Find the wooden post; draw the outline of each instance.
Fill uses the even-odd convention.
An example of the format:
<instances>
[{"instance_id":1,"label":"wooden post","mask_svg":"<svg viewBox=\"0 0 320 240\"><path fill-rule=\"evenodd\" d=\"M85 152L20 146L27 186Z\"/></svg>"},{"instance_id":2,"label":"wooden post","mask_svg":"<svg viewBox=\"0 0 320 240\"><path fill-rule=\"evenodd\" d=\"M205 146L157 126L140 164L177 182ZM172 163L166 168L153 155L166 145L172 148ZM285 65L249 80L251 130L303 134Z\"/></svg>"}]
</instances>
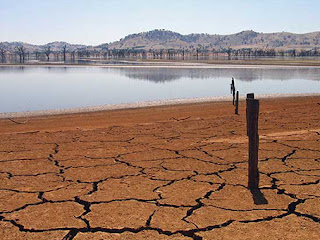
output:
<instances>
[{"instance_id":1,"label":"wooden post","mask_svg":"<svg viewBox=\"0 0 320 240\"><path fill-rule=\"evenodd\" d=\"M252 99L254 99L254 93L248 93L247 96L247 98Z\"/></svg>"},{"instance_id":2,"label":"wooden post","mask_svg":"<svg viewBox=\"0 0 320 240\"><path fill-rule=\"evenodd\" d=\"M233 105L235 105L235 88L233 88Z\"/></svg>"},{"instance_id":3,"label":"wooden post","mask_svg":"<svg viewBox=\"0 0 320 240\"><path fill-rule=\"evenodd\" d=\"M231 92L233 95L233 105L235 105L235 85L234 78L232 78L231 88Z\"/></svg>"},{"instance_id":4,"label":"wooden post","mask_svg":"<svg viewBox=\"0 0 320 240\"><path fill-rule=\"evenodd\" d=\"M229 93L233 94L233 91L235 88L234 78L232 78L231 86L231 90L230 88L231 92Z\"/></svg>"},{"instance_id":5,"label":"wooden post","mask_svg":"<svg viewBox=\"0 0 320 240\"><path fill-rule=\"evenodd\" d=\"M254 189L258 189L259 187L259 181L258 160L259 138L258 131L258 127L259 105L259 100L254 99L254 94L247 94L246 104L247 106L246 112L247 118L247 133L249 141L248 150L249 150L248 173L248 186L251 190Z\"/></svg>"},{"instance_id":6,"label":"wooden post","mask_svg":"<svg viewBox=\"0 0 320 240\"><path fill-rule=\"evenodd\" d=\"M238 114L239 100L239 91L237 91L236 94L235 110L235 114L239 115Z\"/></svg>"}]
</instances>

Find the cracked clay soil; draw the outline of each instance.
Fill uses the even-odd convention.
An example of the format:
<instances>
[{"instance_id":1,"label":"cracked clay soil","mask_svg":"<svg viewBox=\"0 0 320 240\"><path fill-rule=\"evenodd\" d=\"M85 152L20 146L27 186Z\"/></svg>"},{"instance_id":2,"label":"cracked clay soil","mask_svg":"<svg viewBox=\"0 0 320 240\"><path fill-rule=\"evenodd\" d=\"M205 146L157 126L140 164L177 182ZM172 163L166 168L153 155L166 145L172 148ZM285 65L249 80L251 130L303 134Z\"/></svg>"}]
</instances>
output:
<instances>
[{"instance_id":1,"label":"cracked clay soil","mask_svg":"<svg viewBox=\"0 0 320 240\"><path fill-rule=\"evenodd\" d=\"M18 240L22 239L95 240L107 239L118 240L149 239L172 240L206 239L320 239L320 97L294 97L296 98L260 99L259 132L260 136L259 155L260 189L251 193L247 187L247 148L245 102L240 102L240 115L234 115L234 109L231 102L203 103L135 109L15 119L17 123L6 119L0 119L0 239Z\"/></svg>"}]
</instances>

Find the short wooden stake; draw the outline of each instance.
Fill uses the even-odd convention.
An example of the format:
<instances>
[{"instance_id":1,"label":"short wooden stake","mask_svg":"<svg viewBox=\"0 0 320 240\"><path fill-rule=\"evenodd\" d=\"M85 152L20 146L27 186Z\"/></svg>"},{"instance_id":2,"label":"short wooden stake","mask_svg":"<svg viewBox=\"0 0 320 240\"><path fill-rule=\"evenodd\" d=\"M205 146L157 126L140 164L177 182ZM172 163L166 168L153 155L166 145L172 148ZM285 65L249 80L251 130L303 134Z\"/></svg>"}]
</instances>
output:
<instances>
[{"instance_id":1,"label":"short wooden stake","mask_svg":"<svg viewBox=\"0 0 320 240\"><path fill-rule=\"evenodd\" d=\"M247 122L247 133L249 141L248 150L249 150L248 173L248 186L251 190L254 189L258 189L259 187L259 181L258 160L259 138L258 131L258 127L259 105L259 100L254 99L254 94L247 94L246 104L247 108L246 110Z\"/></svg>"},{"instance_id":2,"label":"short wooden stake","mask_svg":"<svg viewBox=\"0 0 320 240\"><path fill-rule=\"evenodd\" d=\"M231 88L231 92L233 96L233 105L235 105L235 82L233 77L232 79Z\"/></svg>"},{"instance_id":3,"label":"short wooden stake","mask_svg":"<svg viewBox=\"0 0 320 240\"><path fill-rule=\"evenodd\" d=\"M233 105L235 105L235 87L233 90Z\"/></svg>"},{"instance_id":4,"label":"short wooden stake","mask_svg":"<svg viewBox=\"0 0 320 240\"><path fill-rule=\"evenodd\" d=\"M231 87L230 91L231 89L231 94L233 94L233 89L235 89L234 77L233 79L232 77Z\"/></svg>"},{"instance_id":5,"label":"short wooden stake","mask_svg":"<svg viewBox=\"0 0 320 240\"><path fill-rule=\"evenodd\" d=\"M237 91L236 94L235 110L235 114L239 115L238 114L239 100L239 91Z\"/></svg>"}]
</instances>

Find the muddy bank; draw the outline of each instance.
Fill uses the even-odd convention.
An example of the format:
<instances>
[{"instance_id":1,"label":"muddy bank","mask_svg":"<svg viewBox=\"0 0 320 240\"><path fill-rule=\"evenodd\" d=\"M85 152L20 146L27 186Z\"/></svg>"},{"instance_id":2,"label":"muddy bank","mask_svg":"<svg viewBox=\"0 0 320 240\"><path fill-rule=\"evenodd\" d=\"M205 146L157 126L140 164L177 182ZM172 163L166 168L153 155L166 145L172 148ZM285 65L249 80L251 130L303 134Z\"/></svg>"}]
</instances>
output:
<instances>
[{"instance_id":1,"label":"muddy bank","mask_svg":"<svg viewBox=\"0 0 320 240\"><path fill-rule=\"evenodd\" d=\"M0 119L7 118L14 118L29 117L42 116L59 115L66 114L87 113L104 111L121 110L128 110L141 108L156 107L162 106L162 107L179 105L208 103L213 102L228 102L232 101L232 97L207 97L203 98L191 98L177 99L173 99L154 101L146 101L130 103L118 104L109 104L97 106L73 108L50 110L31 111L25 112L18 112L0 113ZM262 94L258 95L258 99L276 99L280 98L307 97L315 97L320 96L320 94L314 93L308 94L305 93L301 94ZM239 96L240 101L244 101L246 97L244 94Z\"/></svg>"}]
</instances>

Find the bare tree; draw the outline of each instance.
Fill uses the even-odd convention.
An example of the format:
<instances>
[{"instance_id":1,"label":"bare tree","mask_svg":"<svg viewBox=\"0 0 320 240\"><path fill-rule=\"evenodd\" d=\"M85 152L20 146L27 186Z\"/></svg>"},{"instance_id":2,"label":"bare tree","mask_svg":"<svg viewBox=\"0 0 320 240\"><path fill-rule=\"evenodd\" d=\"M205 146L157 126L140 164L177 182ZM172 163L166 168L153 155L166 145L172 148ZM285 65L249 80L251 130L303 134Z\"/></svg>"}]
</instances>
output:
<instances>
[{"instance_id":1,"label":"bare tree","mask_svg":"<svg viewBox=\"0 0 320 240\"><path fill-rule=\"evenodd\" d=\"M51 60L50 59L50 54L52 51L51 52L51 47L49 46L45 48L45 54L47 57L47 61Z\"/></svg>"},{"instance_id":2,"label":"bare tree","mask_svg":"<svg viewBox=\"0 0 320 240\"><path fill-rule=\"evenodd\" d=\"M59 52L53 52L54 56L54 59L57 61L59 61Z\"/></svg>"},{"instance_id":3,"label":"bare tree","mask_svg":"<svg viewBox=\"0 0 320 240\"><path fill-rule=\"evenodd\" d=\"M26 50L24 46L22 45L20 45L16 47L16 52L19 56L20 63L24 63L25 59Z\"/></svg>"},{"instance_id":4,"label":"bare tree","mask_svg":"<svg viewBox=\"0 0 320 240\"><path fill-rule=\"evenodd\" d=\"M65 44L62 49L63 57L64 63L66 60L67 47Z\"/></svg>"},{"instance_id":5,"label":"bare tree","mask_svg":"<svg viewBox=\"0 0 320 240\"><path fill-rule=\"evenodd\" d=\"M231 60L232 52L232 48L229 47L227 51L228 59L229 60Z\"/></svg>"},{"instance_id":6,"label":"bare tree","mask_svg":"<svg viewBox=\"0 0 320 240\"><path fill-rule=\"evenodd\" d=\"M38 60L39 60L40 54L39 50L35 50L34 52L35 56L35 59Z\"/></svg>"},{"instance_id":7,"label":"bare tree","mask_svg":"<svg viewBox=\"0 0 320 240\"><path fill-rule=\"evenodd\" d=\"M71 53L71 59L74 60L75 60L76 49L75 51L74 49Z\"/></svg>"},{"instance_id":8,"label":"bare tree","mask_svg":"<svg viewBox=\"0 0 320 240\"><path fill-rule=\"evenodd\" d=\"M6 60L6 51L4 47L2 46L0 46L1 63L2 62L3 64Z\"/></svg>"},{"instance_id":9,"label":"bare tree","mask_svg":"<svg viewBox=\"0 0 320 240\"><path fill-rule=\"evenodd\" d=\"M91 54L89 49L86 49L85 52L85 56L89 58L90 58Z\"/></svg>"}]
</instances>

